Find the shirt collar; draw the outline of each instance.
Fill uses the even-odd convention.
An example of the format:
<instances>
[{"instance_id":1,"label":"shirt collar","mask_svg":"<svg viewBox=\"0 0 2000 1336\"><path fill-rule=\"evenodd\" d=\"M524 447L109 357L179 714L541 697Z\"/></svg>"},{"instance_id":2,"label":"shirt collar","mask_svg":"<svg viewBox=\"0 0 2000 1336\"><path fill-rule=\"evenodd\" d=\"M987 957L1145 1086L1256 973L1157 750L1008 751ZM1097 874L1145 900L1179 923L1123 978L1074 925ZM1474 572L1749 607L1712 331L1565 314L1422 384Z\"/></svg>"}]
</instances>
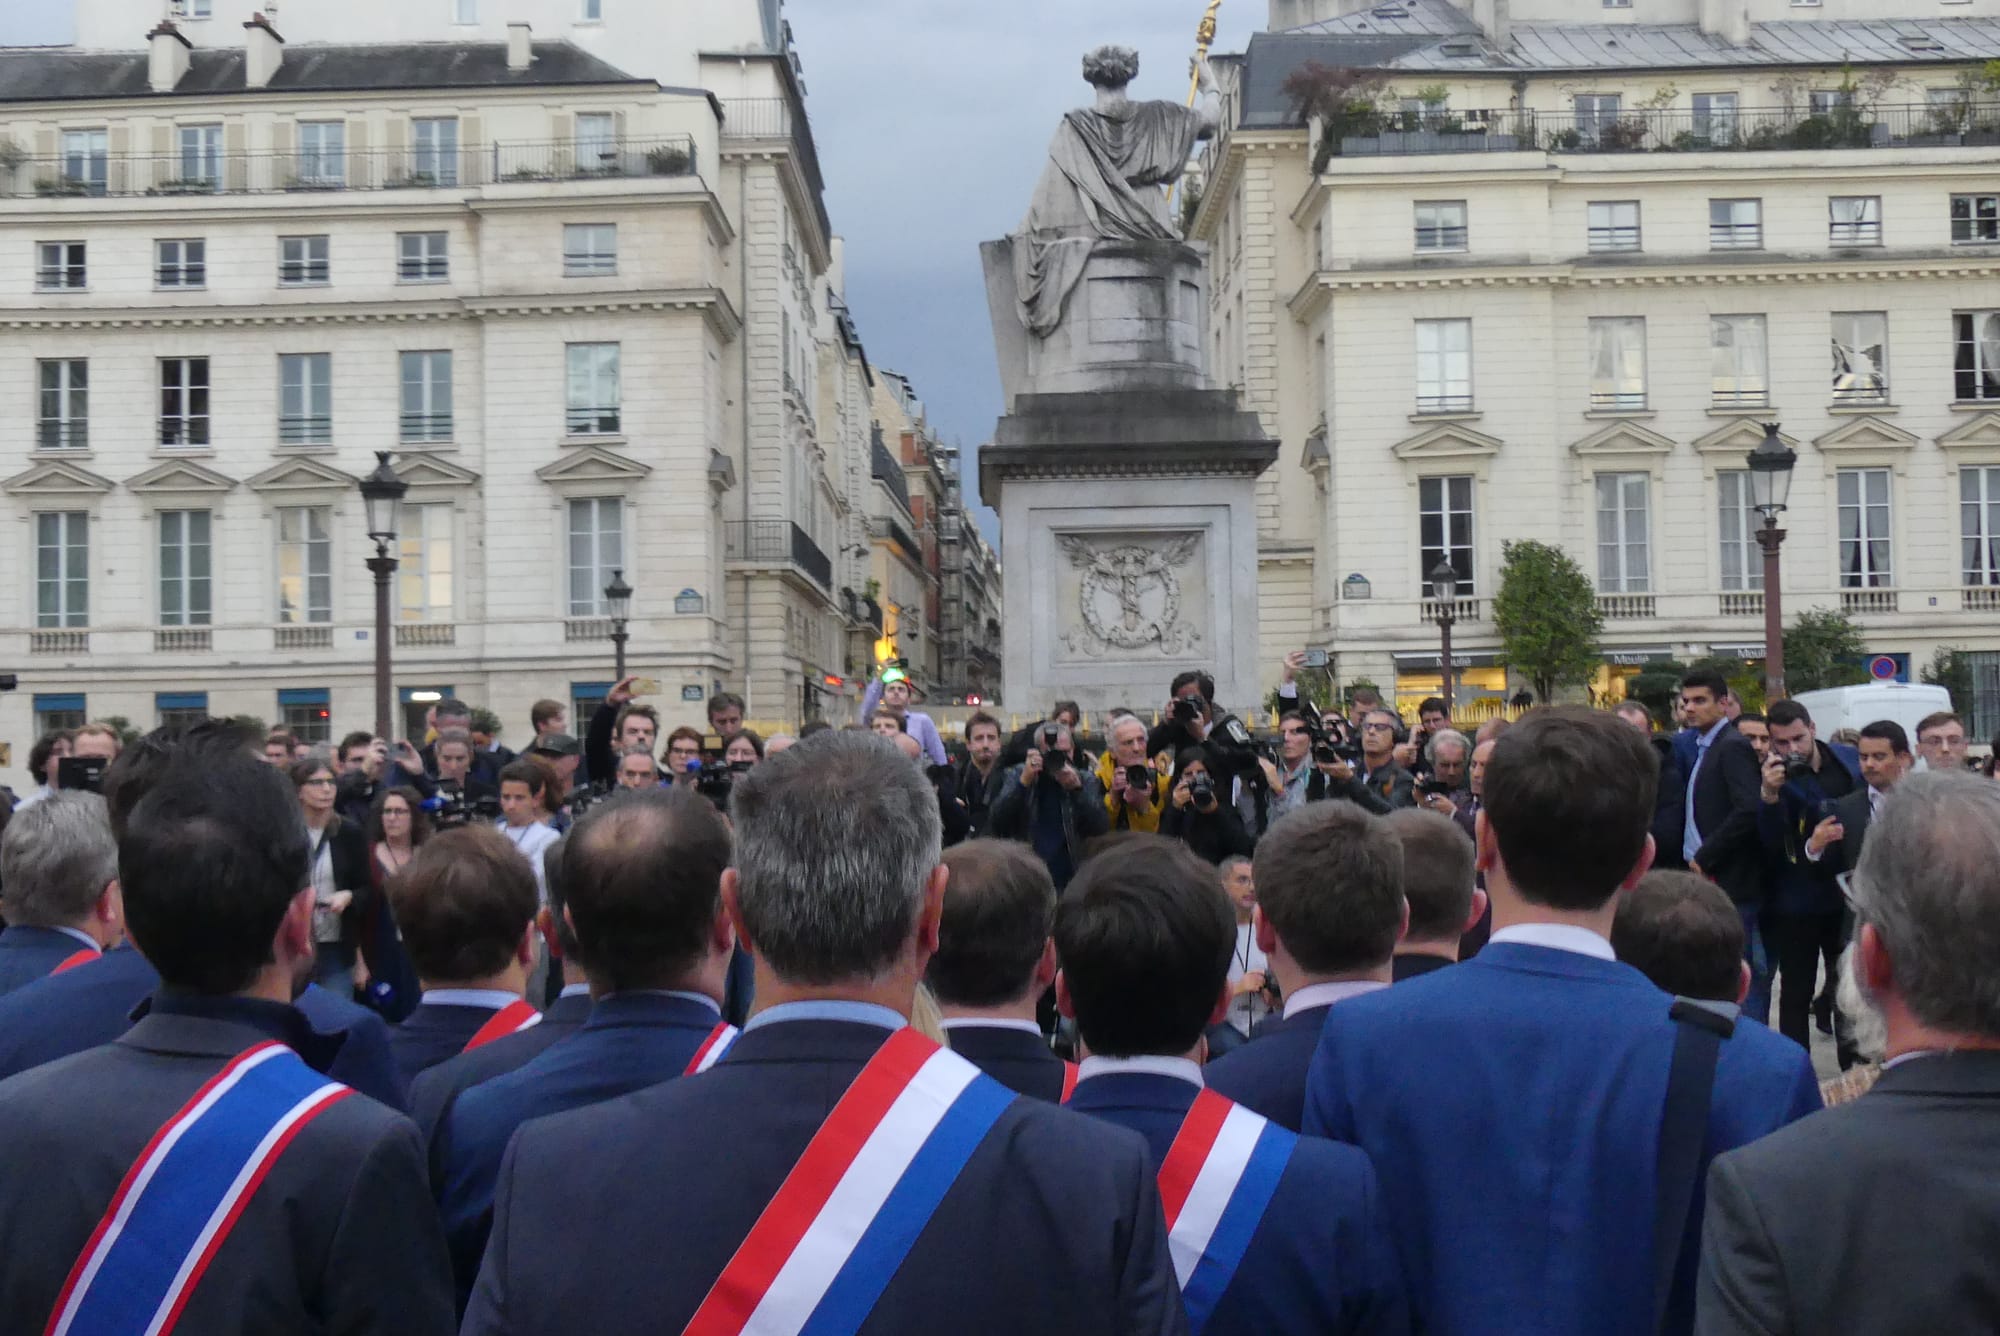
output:
<instances>
[{"instance_id":1,"label":"shirt collar","mask_svg":"<svg viewBox=\"0 0 2000 1336\"><path fill-rule=\"evenodd\" d=\"M1115 1057L1093 1055L1084 1058L1079 1066L1078 1075L1079 1082L1101 1075L1128 1074L1158 1075L1182 1080L1199 1087L1205 1084L1200 1066L1191 1060L1181 1057L1146 1055Z\"/></svg>"},{"instance_id":2,"label":"shirt collar","mask_svg":"<svg viewBox=\"0 0 2000 1336\"><path fill-rule=\"evenodd\" d=\"M1946 1050L1934 1049L1919 1049L1906 1052L1888 1059L1881 1064L1881 1070L1885 1072L1903 1064L1917 1059L1942 1056L1946 1055Z\"/></svg>"},{"instance_id":3,"label":"shirt collar","mask_svg":"<svg viewBox=\"0 0 2000 1336\"><path fill-rule=\"evenodd\" d=\"M73 927L62 925L51 925L53 930L77 940L81 945L102 953L102 948L98 942L81 930Z\"/></svg>"},{"instance_id":4,"label":"shirt collar","mask_svg":"<svg viewBox=\"0 0 2000 1336\"><path fill-rule=\"evenodd\" d=\"M421 996L420 1005L447 1005L480 1007L499 1010L522 1000L521 995L498 989L445 988L425 991Z\"/></svg>"},{"instance_id":5,"label":"shirt collar","mask_svg":"<svg viewBox=\"0 0 2000 1336\"><path fill-rule=\"evenodd\" d=\"M1701 749L1705 749L1712 744L1722 729L1729 725L1731 721L1725 717L1707 730L1698 735L1698 745Z\"/></svg>"},{"instance_id":6,"label":"shirt collar","mask_svg":"<svg viewBox=\"0 0 2000 1336\"><path fill-rule=\"evenodd\" d=\"M697 1005L719 1016L721 1012L720 1005L708 995L692 991L684 990L635 989L607 994L599 1001L607 1001L613 998L632 998L637 997L677 999Z\"/></svg>"},{"instance_id":7,"label":"shirt collar","mask_svg":"<svg viewBox=\"0 0 2000 1336\"><path fill-rule=\"evenodd\" d=\"M848 1000L824 999L781 1004L767 1008L749 1019L742 1028L746 1032L774 1024L797 1021L840 1021L872 1025L891 1030L900 1030L908 1025L907 1019L890 1008L876 1004Z\"/></svg>"},{"instance_id":8,"label":"shirt collar","mask_svg":"<svg viewBox=\"0 0 2000 1336\"><path fill-rule=\"evenodd\" d=\"M577 996L587 996L591 987L588 983L564 985L558 998L567 998Z\"/></svg>"},{"instance_id":9,"label":"shirt collar","mask_svg":"<svg viewBox=\"0 0 2000 1336\"><path fill-rule=\"evenodd\" d=\"M1035 1022L1026 1020L970 1017L948 1018L941 1020L941 1027L948 1032L963 1029L988 1029L1017 1031L1041 1037L1043 1032Z\"/></svg>"},{"instance_id":10,"label":"shirt collar","mask_svg":"<svg viewBox=\"0 0 2000 1336\"><path fill-rule=\"evenodd\" d=\"M1616 954L1608 939L1589 929L1577 925L1542 923L1512 925L1493 932L1489 940L1491 944L1513 943L1566 951L1608 961L1616 960Z\"/></svg>"},{"instance_id":11,"label":"shirt collar","mask_svg":"<svg viewBox=\"0 0 2000 1336\"><path fill-rule=\"evenodd\" d=\"M1285 999L1283 1015L1286 1020L1301 1011L1334 1004L1353 997L1380 990L1389 986L1380 980L1328 982L1304 986L1294 991Z\"/></svg>"}]
</instances>

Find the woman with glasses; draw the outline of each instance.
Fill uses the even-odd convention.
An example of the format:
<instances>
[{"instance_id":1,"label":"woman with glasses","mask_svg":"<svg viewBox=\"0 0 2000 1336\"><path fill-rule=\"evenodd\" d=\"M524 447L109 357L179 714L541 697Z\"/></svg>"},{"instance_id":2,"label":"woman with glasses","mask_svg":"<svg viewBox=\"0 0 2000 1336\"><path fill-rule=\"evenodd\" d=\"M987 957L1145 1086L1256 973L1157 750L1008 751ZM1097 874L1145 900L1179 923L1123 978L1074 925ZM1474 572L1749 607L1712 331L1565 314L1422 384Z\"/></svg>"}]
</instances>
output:
<instances>
[{"instance_id":1,"label":"woman with glasses","mask_svg":"<svg viewBox=\"0 0 2000 1336\"><path fill-rule=\"evenodd\" d=\"M312 980L344 997L353 994L359 938L374 902L367 841L359 827L342 819L335 811L336 775L327 760L310 757L294 764L289 772L297 793L309 844L309 870L315 905L313 926L317 954Z\"/></svg>"}]
</instances>

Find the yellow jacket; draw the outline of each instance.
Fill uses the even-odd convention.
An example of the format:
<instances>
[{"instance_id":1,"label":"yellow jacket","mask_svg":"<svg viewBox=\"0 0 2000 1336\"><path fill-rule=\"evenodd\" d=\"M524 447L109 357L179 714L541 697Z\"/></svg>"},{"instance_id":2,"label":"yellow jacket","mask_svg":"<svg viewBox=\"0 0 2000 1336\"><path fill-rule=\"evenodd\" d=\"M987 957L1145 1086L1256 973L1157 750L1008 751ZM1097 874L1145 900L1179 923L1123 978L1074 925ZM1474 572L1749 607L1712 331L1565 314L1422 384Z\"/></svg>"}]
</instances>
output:
<instances>
[{"instance_id":1,"label":"yellow jacket","mask_svg":"<svg viewBox=\"0 0 2000 1336\"><path fill-rule=\"evenodd\" d=\"M1123 801L1123 783L1114 783L1114 776L1119 767L1108 749L1099 759L1096 774L1105 795L1104 803L1113 831L1126 830L1157 834L1162 814L1169 802L1170 782L1168 777L1155 773L1155 801L1150 811L1140 812L1128 810Z\"/></svg>"}]
</instances>

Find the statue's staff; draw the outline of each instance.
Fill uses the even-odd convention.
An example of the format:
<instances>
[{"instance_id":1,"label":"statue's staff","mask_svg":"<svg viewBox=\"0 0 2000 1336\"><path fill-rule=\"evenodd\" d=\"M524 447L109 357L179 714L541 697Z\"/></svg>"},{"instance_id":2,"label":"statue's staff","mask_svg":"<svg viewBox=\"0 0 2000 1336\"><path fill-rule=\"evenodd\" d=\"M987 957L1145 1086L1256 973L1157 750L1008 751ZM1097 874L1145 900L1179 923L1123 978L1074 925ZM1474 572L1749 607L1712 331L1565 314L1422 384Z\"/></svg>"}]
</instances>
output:
<instances>
[{"instance_id":1,"label":"statue's staff","mask_svg":"<svg viewBox=\"0 0 2000 1336\"><path fill-rule=\"evenodd\" d=\"M1217 33L1217 16L1223 0L1209 0L1206 10L1198 26L1196 50L1186 106L1193 108L1198 100L1200 86L1200 70L1207 58ZM1168 203L1172 203L1176 182L1168 187Z\"/></svg>"}]
</instances>

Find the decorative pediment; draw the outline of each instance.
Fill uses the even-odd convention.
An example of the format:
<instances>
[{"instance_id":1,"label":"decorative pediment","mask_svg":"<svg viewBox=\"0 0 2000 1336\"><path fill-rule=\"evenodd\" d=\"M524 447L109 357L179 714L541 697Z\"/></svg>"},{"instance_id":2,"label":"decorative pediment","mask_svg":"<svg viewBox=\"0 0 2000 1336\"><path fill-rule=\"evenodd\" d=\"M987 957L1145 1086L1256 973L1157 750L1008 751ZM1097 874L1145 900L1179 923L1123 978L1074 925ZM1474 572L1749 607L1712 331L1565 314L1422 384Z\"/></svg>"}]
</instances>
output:
<instances>
[{"instance_id":1,"label":"decorative pediment","mask_svg":"<svg viewBox=\"0 0 2000 1336\"><path fill-rule=\"evenodd\" d=\"M647 477L652 471L650 466L598 446L585 446L568 451L556 461L537 470L537 477L550 484L592 483L635 483Z\"/></svg>"},{"instance_id":2,"label":"decorative pediment","mask_svg":"<svg viewBox=\"0 0 2000 1336\"><path fill-rule=\"evenodd\" d=\"M1430 460L1490 456L1498 453L1502 444L1500 440L1455 423L1442 423L1392 446L1393 453L1401 460Z\"/></svg>"},{"instance_id":3,"label":"decorative pediment","mask_svg":"<svg viewBox=\"0 0 2000 1336\"><path fill-rule=\"evenodd\" d=\"M1736 418L1713 431L1696 439L1692 443L1695 450L1704 453L1735 453L1746 454L1765 438L1763 424L1750 418ZM1802 442L1780 431L1780 440L1789 448L1797 452Z\"/></svg>"},{"instance_id":4,"label":"decorative pediment","mask_svg":"<svg viewBox=\"0 0 2000 1336\"><path fill-rule=\"evenodd\" d=\"M1580 457L1663 455L1671 453L1675 445L1674 441L1636 422L1614 421L1570 445L1571 452Z\"/></svg>"},{"instance_id":5,"label":"decorative pediment","mask_svg":"<svg viewBox=\"0 0 2000 1336\"><path fill-rule=\"evenodd\" d=\"M358 486L357 478L317 459L303 457L283 461L248 480L247 486L258 492L321 492L352 489Z\"/></svg>"},{"instance_id":6,"label":"decorative pediment","mask_svg":"<svg viewBox=\"0 0 2000 1336\"><path fill-rule=\"evenodd\" d=\"M232 490L238 485L237 481L193 461L170 460L125 481L126 490L142 495L178 495L201 494L218 495Z\"/></svg>"},{"instance_id":7,"label":"decorative pediment","mask_svg":"<svg viewBox=\"0 0 2000 1336\"><path fill-rule=\"evenodd\" d=\"M480 475L451 461L428 455L404 456L395 469L398 476L411 488L443 487L458 488L474 486L479 482Z\"/></svg>"},{"instance_id":8,"label":"decorative pediment","mask_svg":"<svg viewBox=\"0 0 2000 1336\"><path fill-rule=\"evenodd\" d=\"M2000 449L2000 413L1984 413L1971 418L1936 438L1938 445L1946 450Z\"/></svg>"},{"instance_id":9,"label":"decorative pediment","mask_svg":"<svg viewBox=\"0 0 2000 1336\"><path fill-rule=\"evenodd\" d=\"M0 483L8 493L27 496L62 496L101 495L112 491L115 486L113 482L80 467L63 461L46 461Z\"/></svg>"},{"instance_id":10,"label":"decorative pediment","mask_svg":"<svg viewBox=\"0 0 2000 1336\"><path fill-rule=\"evenodd\" d=\"M1884 419L1873 416L1861 416L1851 419L1839 427L1815 439L1813 443L1823 451L1845 451L1897 449L1913 448L1919 439L1916 435Z\"/></svg>"}]
</instances>

